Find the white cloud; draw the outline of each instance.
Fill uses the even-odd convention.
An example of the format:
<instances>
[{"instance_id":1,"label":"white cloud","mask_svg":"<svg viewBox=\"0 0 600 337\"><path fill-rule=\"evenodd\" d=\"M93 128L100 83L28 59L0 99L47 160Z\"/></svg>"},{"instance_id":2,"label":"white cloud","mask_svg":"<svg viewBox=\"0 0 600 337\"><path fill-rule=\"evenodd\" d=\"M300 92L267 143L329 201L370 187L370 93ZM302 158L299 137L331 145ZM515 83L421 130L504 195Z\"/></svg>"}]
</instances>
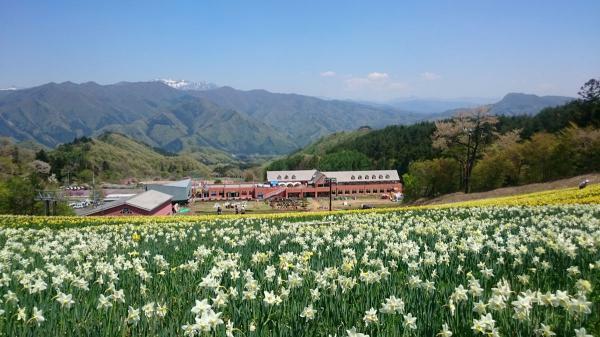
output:
<instances>
[{"instance_id":1,"label":"white cloud","mask_svg":"<svg viewBox=\"0 0 600 337\"><path fill-rule=\"evenodd\" d=\"M431 81L436 80L441 78L442 77L438 74L431 72L425 72L421 74L421 78L425 80Z\"/></svg>"},{"instance_id":2,"label":"white cloud","mask_svg":"<svg viewBox=\"0 0 600 337\"><path fill-rule=\"evenodd\" d=\"M337 74L333 71L324 71L326 72L321 72L320 75L322 77L335 77L336 75Z\"/></svg>"},{"instance_id":3,"label":"white cloud","mask_svg":"<svg viewBox=\"0 0 600 337\"><path fill-rule=\"evenodd\" d=\"M371 97L379 97L394 96L398 94L399 92L404 91L409 87L406 83L392 79L389 74L382 72L372 72L363 77L359 77L351 76L345 80L346 90L352 91L360 96Z\"/></svg>"},{"instance_id":4,"label":"white cloud","mask_svg":"<svg viewBox=\"0 0 600 337\"><path fill-rule=\"evenodd\" d=\"M367 78L372 81L378 81L385 80L389 79L389 75L386 73L374 72L372 72L368 74Z\"/></svg>"}]
</instances>

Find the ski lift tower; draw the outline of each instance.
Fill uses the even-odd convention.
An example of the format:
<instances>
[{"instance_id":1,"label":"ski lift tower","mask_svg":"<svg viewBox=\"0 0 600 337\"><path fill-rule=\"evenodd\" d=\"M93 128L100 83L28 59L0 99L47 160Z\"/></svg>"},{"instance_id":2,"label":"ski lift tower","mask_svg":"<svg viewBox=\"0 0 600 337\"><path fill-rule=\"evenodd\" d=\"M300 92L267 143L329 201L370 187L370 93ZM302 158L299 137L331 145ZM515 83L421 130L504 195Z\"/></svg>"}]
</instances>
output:
<instances>
[{"instance_id":1,"label":"ski lift tower","mask_svg":"<svg viewBox=\"0 0 600 337\"><path fill-rule=\"evenodd\" d=\"M52 205L53 215L56 215L56 206L58 201L62 200L62 191L52 191L38 190L35 200L42 201L44 202L45 210L45 215L48 216L50 215L50 209Z\"/></svg>"}]
</instances>

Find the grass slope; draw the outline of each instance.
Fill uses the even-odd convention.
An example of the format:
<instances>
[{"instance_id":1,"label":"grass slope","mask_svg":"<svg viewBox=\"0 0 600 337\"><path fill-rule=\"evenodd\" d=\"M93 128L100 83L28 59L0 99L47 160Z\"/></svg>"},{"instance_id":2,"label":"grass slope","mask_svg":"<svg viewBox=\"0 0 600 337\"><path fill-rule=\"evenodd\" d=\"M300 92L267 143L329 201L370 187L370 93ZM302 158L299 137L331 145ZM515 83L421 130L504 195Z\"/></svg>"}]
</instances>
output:
<instances>
[{"instance_id":1,"label":"grass slope","mask_svg":"<svg viewBox=\"0 0 600 337\"><path fill-rule=\"evenodd\" d=\"M518 186L505 187L483 192L479 192L466 194L462 192L458 192L444 195L431 199L424 199L415 201L412 205L439 204L444 204L469 201L481 199L486 199L512 196L552 190L558 190L566 188L576 187L583 180L588 179L591 184L595 184L600 183L600 173L592 173L573 177L546 182L529 184Z\"/></svg>"},{"instance_id":2,"label":"grass slope","mask_svg":"<svg viewBox=\"0 0 600 337\"><path fill-rule=\"evenodd\" d=\"M179 177L187 175L200 176L206 176L210 175L210 170L207 166L188 156L176 155L178 156L166 156L157 152L147 145L122 135L113 133L102 135L102 136L94 140L88 154L88 159L97 167L102 167L105 161L108 165L108 170L104 172L109 179L132 177L141 178L168 177Z\"/></svg>"}]
</instances>

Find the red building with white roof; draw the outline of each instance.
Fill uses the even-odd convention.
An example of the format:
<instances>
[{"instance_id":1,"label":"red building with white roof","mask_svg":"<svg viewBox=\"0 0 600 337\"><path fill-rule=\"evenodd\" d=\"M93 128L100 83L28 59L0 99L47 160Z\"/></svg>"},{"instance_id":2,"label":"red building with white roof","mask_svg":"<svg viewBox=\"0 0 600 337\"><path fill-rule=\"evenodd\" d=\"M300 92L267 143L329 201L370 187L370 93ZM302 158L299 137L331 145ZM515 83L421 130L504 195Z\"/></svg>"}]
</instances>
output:
<instances>
[{"instance_id":1,"label":"red building with white roof","mask_svg":"<svg viewBox=\"0 0 600 337\"><path fill-rule=\"evenodd\" d=\"M292 170L290 171L267 171L267 184L246 183L232 184L206 184L197 190L196 197L202 200L229 200L268 199L274 197L296 198L313 197L329 197L330 189L328 178L334 180L331 187L332 194L348 196L382 194L402 191L402 186L397 170L336 171L328 172L321 172L317 170Z\"/></svg>"}]
</instances>

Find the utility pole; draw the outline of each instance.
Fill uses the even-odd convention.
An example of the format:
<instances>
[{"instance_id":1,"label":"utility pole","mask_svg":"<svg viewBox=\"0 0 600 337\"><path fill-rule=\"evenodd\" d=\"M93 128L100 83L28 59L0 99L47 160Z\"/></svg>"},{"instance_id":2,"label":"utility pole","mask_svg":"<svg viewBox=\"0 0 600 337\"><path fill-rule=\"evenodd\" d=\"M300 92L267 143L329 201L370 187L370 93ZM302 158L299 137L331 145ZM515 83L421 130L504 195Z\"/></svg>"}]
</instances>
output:
<instances>
[{"instance_id":1,"label":"utility pole","mask_svg":"<svg viewBox=\"0 0 600 337\"><path fill-rule=\"evenodd\" d=\"M97 200L95 185L95 170L96 168L93 164L92 166L92 197L91 199L93 204L95 205Z\"/></svg>"},{"instance_id":2,"label":"utility pole","mask_svg":"<svg viewBox=\"0 0 600 337\"><path fill-rule=\"evenodd\" d=\"M325 178L325 181L329 183L329 210L331 213L332 209L332 184L337 182L337 179L335 178Z\"/></svg>"}]
</instances>

